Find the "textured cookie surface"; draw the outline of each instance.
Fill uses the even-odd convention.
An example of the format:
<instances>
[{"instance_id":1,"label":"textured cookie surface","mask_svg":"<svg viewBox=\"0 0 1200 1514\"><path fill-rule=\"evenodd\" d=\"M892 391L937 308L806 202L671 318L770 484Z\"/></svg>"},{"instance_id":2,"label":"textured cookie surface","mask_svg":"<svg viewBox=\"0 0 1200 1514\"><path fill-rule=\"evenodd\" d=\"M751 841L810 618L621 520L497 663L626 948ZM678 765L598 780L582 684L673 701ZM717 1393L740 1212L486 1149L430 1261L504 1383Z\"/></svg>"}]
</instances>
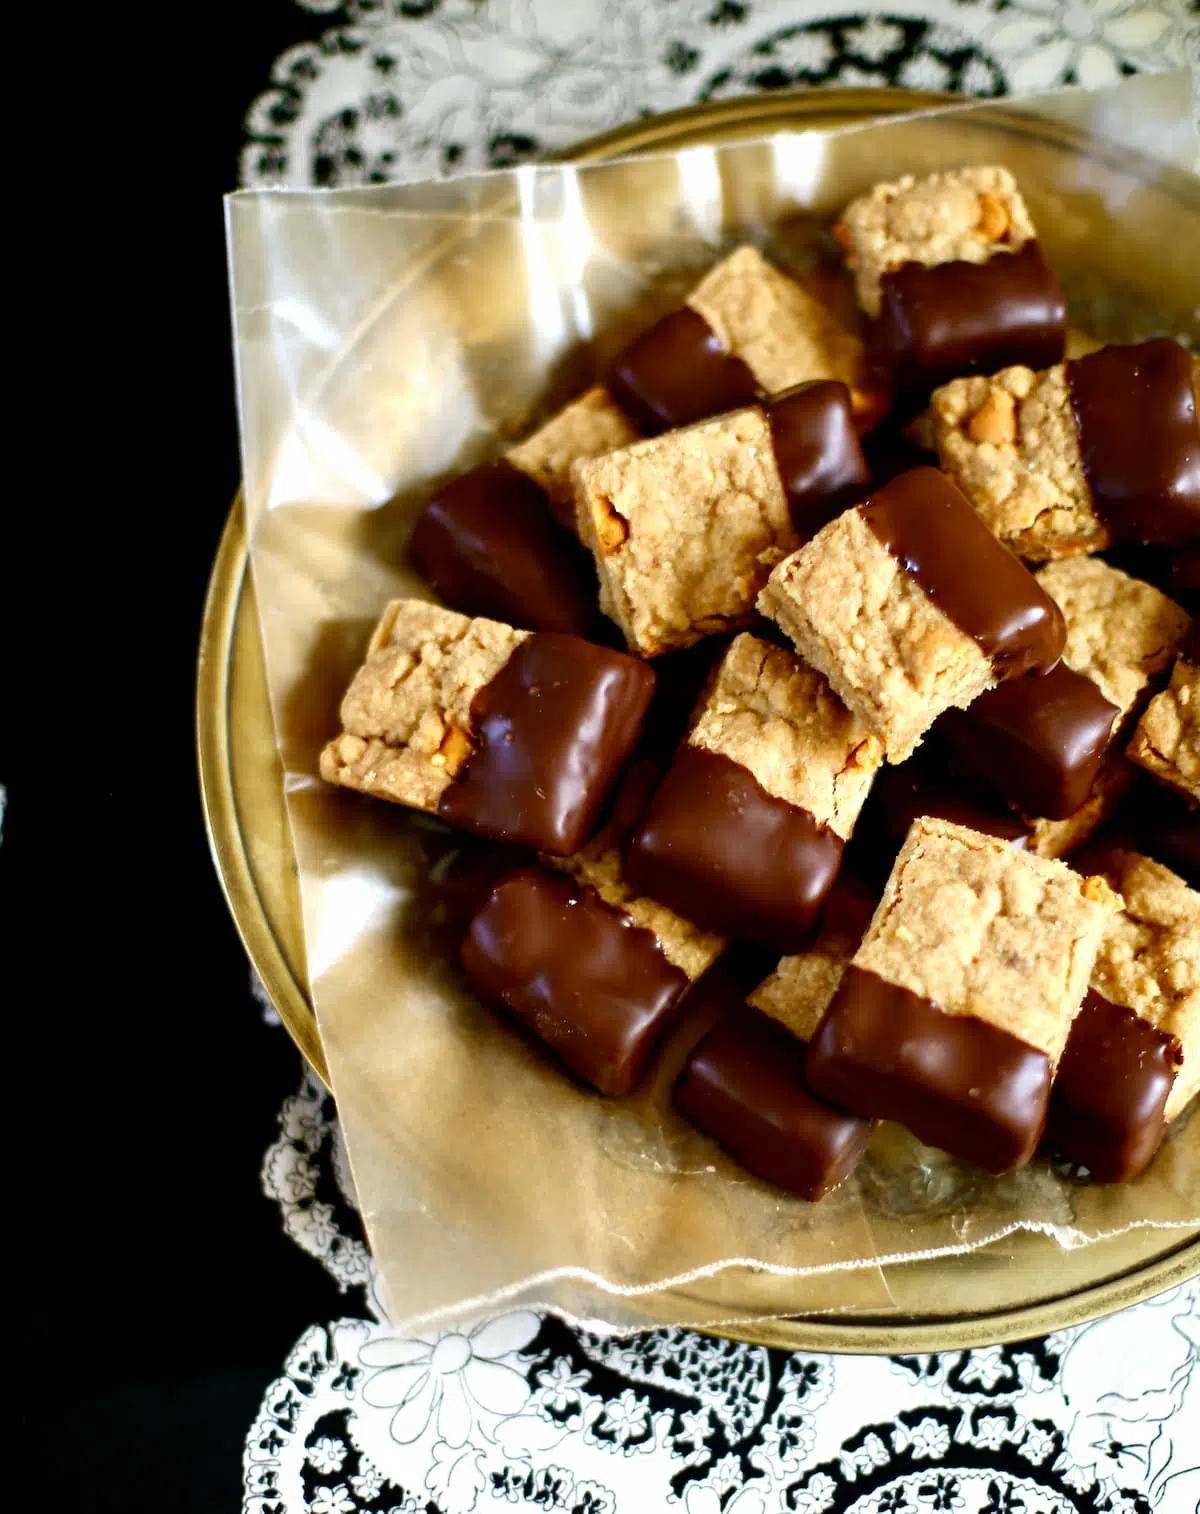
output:
<instances>
[{"instance_id":1,"label":"textured cookie surface","mask_svg":"<svg viewBox=\"0 0 1200 1514\"><path fill-rule=\"evenodd\" d=\"M767 793L804 809L844 839L848 838L882 759L882 745L838 699L823 676L785 650L745 633L734 640L720 665L689 737L691 744L722 755L745 767Z\"/></svg>"},{"instance_id":2,"label":"textured cookie surface","mask_svg":"<svg viewBox=\"0 0 1200 1514\"><path fill-rule=\"evenodd\" d=\"M915 821L895 866L854 964L937 1005L946 1014L976 1016L1035 1048L1056 1063L1085 992L1104 930L1120 902L1101 878L1083 878L1063 864L1021 852L1003 841L940 820Z\"/></svg>"}]
</instances>

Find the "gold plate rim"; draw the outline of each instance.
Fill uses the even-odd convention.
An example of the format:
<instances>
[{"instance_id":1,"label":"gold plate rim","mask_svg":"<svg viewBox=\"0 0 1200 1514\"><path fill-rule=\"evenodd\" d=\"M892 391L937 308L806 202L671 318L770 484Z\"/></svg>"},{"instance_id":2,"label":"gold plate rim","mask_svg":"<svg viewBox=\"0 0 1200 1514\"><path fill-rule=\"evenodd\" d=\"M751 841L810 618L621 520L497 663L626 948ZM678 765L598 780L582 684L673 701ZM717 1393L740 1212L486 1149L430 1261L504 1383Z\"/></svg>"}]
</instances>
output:
<instances>
[{"instance_id":1,"label":"gold plate rim","mask_svg":"<svg viewBox=\"0 0 1200 1514\"><path fill-rule=\"evenodd\" d=\"M314 1011L272 924L256 884L241 825L230 755L230 694L233 641L250 576L242 495L239 489L220 539L202 612L195 705L198 774L206 834L220 885L244 948L280 1018L310 1066L328 1089L330 1081ZM1082 1288L1012 1308L940 1318L904 1315L867 1318L793 1317L724 1326L711 1332L750 1343L781 1348L868 1354L963 1349L1018 1340L1098 1319L1200 1275L1200 1231L1188 1231L1164 1253ZM559 155L559 161L582 163L652 151L672 151L684 141L735 135L742 126L763 129L771 119L823 114L848 121L962 103L962 97L923 91L830 88L776 91L690 106L622 126L583 141Z\"/></svg>"}]
</instances>

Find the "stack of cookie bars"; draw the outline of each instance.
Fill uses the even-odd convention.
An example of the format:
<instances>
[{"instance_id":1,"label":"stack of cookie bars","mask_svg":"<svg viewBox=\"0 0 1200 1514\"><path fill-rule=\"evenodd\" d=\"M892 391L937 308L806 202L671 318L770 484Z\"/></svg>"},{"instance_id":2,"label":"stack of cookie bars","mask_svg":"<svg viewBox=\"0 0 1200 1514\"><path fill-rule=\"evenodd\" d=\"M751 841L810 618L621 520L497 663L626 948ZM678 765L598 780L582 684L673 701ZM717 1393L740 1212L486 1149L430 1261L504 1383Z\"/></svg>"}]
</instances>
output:
<instances>
[{"instance_id":1,"label":"stack of cookie bars","mask_svg":"<svg viewBox=\"0 0 1200 1514\"><path fill-rule=\"evenodd\" d=\"M1048 1154L1103 1183L1136 1177L1200 1088L1200 654L1200 438L1197 359L1173 339L1106 347L1068 337L1065 302L1012 174L987 165L880 184L846 208L833 231L862 319L851 331L803 286L746 245L719 262L677 309L630 342L593 387L504 454L439 488L415 523L411 558L446 607L413 599L389 604L342 703L342 728L319 756L326 781L433 814L511 854L478 898L461 947L462 967L481 996L524 1023L582 1081L609 1097L632 1090L696 984L728 949L755 968L686 1056L673 1102L757 1178L816 1201L851 1174L881 1119L995 1174Z\"/></svg>"}]
</instances>

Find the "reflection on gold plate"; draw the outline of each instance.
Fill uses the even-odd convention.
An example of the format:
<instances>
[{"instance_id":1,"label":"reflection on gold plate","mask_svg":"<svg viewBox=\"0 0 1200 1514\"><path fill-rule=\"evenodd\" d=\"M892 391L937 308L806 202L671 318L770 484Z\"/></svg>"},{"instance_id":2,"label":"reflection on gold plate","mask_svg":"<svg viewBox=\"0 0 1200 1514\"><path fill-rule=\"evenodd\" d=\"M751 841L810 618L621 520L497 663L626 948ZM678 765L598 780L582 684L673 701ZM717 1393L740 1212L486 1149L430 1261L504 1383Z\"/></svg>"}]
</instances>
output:
<instances>
[{"instance_id":1,"label":"reflection on gold plate","mask_svg":"<svg viewBox=\"0 0 1200 1514\"><path fill-rule=\"evenodd\" d=\"M224 531L213 572L202 625L197 688L198 757L205 818L218 873L247 952L279 1014L306 1058L326 1084L329 1079L313 1010L309 1002L299 892L267 695L265 672L239 498ZM726 1333L757 1343L796 1349L862 1352L905 1352L963 1348L1039 1334L1108 1314L1200 1273L1200 1231L1142 1229L1066 1252L1051 1237L1021 1232L973 1252L886 1268L896 1312L878 1318L856 1314L850 1322L798 1317L731 1327ZM943 103L945 97L894 90L782 92L696 107L638 122L585 143L564 156L577 162L760 136L791 127L822 129ZM1180 175L1176 192L1200 213L1200 186ZM1044 137L1070 145L1061 128L1045 127ZM1043 132L1026 121L1012 121L1013 130ZM696 1300L704 1284L693 1284L688 1291Z\"/></svg>"}]
</instances>

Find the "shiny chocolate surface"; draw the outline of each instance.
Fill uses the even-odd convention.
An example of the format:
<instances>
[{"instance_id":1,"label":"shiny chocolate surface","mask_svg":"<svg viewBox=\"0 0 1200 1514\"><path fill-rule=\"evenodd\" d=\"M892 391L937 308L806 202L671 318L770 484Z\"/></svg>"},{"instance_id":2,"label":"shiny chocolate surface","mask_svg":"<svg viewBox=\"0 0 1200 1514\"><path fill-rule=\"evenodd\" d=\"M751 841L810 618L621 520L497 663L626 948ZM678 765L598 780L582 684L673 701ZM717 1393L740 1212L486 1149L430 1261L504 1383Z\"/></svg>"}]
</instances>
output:
<instances>
[{"instance_id":1,"label":"shiny chocolate surface","mask_svg":"<svg viewBox=\"0 0 1200 1514\"><path fill-rule=\"evenodd\" d=\"M1156 1152L1165 1131L1163 1113L1183 1054L1178 1040L1091 990L1074 1022L1056 1074L1045 1135L1046 1149L1088 1169L1092 1177L1101 1182L1123 1182L1142 1171Z\"/></svg>"},{"instance_id":2,"label":"shiny chocolate surface","mask_svg":"<svg viewBox=\"0 0 1200 1514\"><path fill-rule=\"evenodd\" d=\"M860 1116L897 1120L925 1142L997 1174L1026 1165L1034 1153L1045 1122L1052 1073L1046 1055L974 1015L948 1015L930 1001L852 964L846 971L837 992L811 1042L806 1067L809 1086L821 1097Z\"/></svg>"},{"instance_id":3,"label":"shiny chocolate surface","mask_svg":"<svg viewBox=\"0 0 1200 1514\"><path fill-rule=\"evenodd\" d=\"M768 794L746 768L722 755L686 743L681 746L626 855L626 871L631 885L708 930L774 946L784 952L798 950L810 933L840 867L843 843L834 831L819 825L807 811Z\"/></svg>"},{"instance_id":4,"label":"shiny chocolate surface","mask_svg":"<svg viewBox=\"0 0 1200 1514\"><path fill-rule=\"evenodd\" d=\"M998 252L981 265L957 260L928 267L913 261L881 277L881 310L871 332L875 359L900 391L916 402L956 375L993 373L1015 363L1041 370L1063 359L1067 309L1064 296L1037 243L1031 240L1017 253Z\"/></svg>"},{"instance_id":5,"label":"shiny chocolate surface","mask_svg":"<svg viewBox=\"0 0 1200 1514\"><path fill-rule=\"evenodd\" d=\"M653 933L638 926L589 887L539 868L524 868L497 885L471 923L461 949L461 962L474 987L487 1001L503 1006L561 1057L571 1070L602 1093L619 1096L632 1089L689 983L685 974L666 959Z\"/></svg>"},{"instance_id":6,"label":"shiny chocolate surface","mask_svg":"<svg viewBox=\"0 0 1200 1514\"><path fill-rule=\"evenodd\" d=\"M490 617L526 629L586 634L598 620L596 576L592 560L579 541L556 521L544 491L528 476L503 459L485 464L448 483L430 500L417 520L409 548L417 569L448 606L466 615Z\"/></svg>"},{"instance_id":7,"label":"shiny chocolate surface","mask_svg":"<svg viewBox=\"0 0 1200 1514\"><path fill-rule=\"evenodd\" d=\"M1067 377L1078 433L1082 461L1094 508L1116 542L1183 544L1200 542L1200 434L1188 352L1176 342L1163 338L1133 346L1109 346L1067 364Z\"/></svg>"},{"instance_id":8,"label":"shiny chocolate surface","mask_svg":"<svg viewBox=\"0 0 1200 1514\"><path fill-rule=\"evenodd\" d=\"M758 402L763 392L749 367L722 347L711 327L698 312L685 305L660 319L619 353L610 366L604 381L611 396L645 435L652 435Z\"/></svg>"},{"instance_id":9,"label":"shiny chocolate surface","mask_svg":"<svg viewBox=\"0 0 1200 1514\"><path fill-rule=\"evenodd\" d=\"M573 637L552 633L536 633L518 647L503 668L477 695L471 712L479 746L439 801L438 814L461 829L564 856L582 847L598 821L602 807L639 738L656 677L644 662Z\"/></svg>"},{"instance_id":10,"label":"shiny chocolate surface","mask_svg":"<svg viewBox=\"0 0 1200 1514\"><path fill-rule=\"evenodd\" d=\"M1000 681L1054 666L1065 645L1066 627L1061 610L1012 553L999 543L954 484L935 468L921 467L895 477L856 508L873 533L951 621L982 648Z\"/></svg>"},{"instance_id":11,"label":"shiny chocolate surface","mask_svg":"<svg viewBox=\"0 0 1200 1514\"><path fill-rule=\"evenodd\" d=\"M865 496L870 486L870 475L855 426L849 390L845 384L832 380L815 380L775 395L763 406L770 428L777 465L789 504L792 521L802 541L808 540L842 511Z\"/></svg>"},{"instance_id":12,"label":"shiny chocolate surface","mask_svg":"<svg viewBox=\"0 0 1200 1514\"><path fill-rule=\"evenodd\" d=\"M806 1046L774 1020L750 1006L741 1006L720 1020L694 1048L674 1089L674 1103L691 1121L726 1147L742 1166L759 1178L811 1201L819 1200L851 1174L868 1142L874 1123L832 1108L811 1094L805 1078Z\"/></svg>"},{"instance_id":13,"label":"shiny chocolate surface","mask_svg":"<svg viewBox=\"0 0 1200 1514\"><path fill-rule=\"evenodd\" d=\"M949 710L938 720L937 729L973 771L991 781L1008 800L1030 815L1062 820L1075 812L1087 799L1111 740L1113 725L1119 712L1089 679L1060 663L1047 673L1026 675L984 693L965 710Z\"/></svg>"}]
</instances>

